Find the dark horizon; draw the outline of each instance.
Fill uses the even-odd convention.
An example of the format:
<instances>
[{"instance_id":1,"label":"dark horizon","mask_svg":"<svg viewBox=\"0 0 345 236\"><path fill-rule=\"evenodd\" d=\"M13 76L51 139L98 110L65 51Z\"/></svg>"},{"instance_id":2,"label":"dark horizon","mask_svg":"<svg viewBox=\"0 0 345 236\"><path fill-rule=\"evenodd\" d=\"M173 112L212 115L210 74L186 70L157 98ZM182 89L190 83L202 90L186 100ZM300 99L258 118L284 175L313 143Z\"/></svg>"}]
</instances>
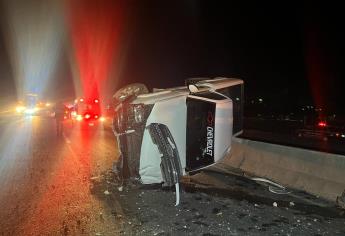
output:
<instances>
[{"instance_id":1,"label":"dark horizon","mask_svg":"<svg viewBox=\"0 0 345 236\"><path fill-rule=\"evenodd\" d=\"M343 63L345 54L344 45L345 37L342 25L340 8L336 6L290 4L283 6L271 3L223 3L211 1L165 2L153 1L134 4L125 4L123 20L123 32L126 36L126 41L119 44L126 49L121 73L113 72L107 82L113 91L125 84L135 82L146 83L149 88L178 86L183 84L186 78L195 77L212 77L221 76L242 78L245 82L245 94L247 100L259 97L277 107L282 106L286 108L290 106L312 105L344 114L344 102L341 98L343 88L345 88ZM65 45L55 75L58 79L49 88L49 96L54 97L74 96L71 64L68 58L70 47ZM13 72L5 42L5 31L2 29L0 40L0 51L1 93L10 95L15 92ZM118 75L116 80L114 74Z\"/></svg>"}]
</instances>

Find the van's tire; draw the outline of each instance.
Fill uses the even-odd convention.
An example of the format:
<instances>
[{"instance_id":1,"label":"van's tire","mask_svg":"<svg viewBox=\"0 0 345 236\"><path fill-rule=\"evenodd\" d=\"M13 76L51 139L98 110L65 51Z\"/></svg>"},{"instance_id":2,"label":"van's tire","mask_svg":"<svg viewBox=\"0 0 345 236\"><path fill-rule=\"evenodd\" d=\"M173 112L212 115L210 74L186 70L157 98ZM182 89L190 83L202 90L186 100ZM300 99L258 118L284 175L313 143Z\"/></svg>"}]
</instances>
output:
<instances>
[{"instance_id":1,"label":"van's tire","mask_svg":"<svg viewBox=\"0 0 345 236\"><path fill-rule=\"evenodd\" d=\"M149 91L147 87L144 84L140 83L132 83L134 84L129 84L123 87L116 92L113 96L113 100L115 104L122 102L128 98L132 96L137 96L141 94L147 94Z\"/></svg>"}]
</instances>

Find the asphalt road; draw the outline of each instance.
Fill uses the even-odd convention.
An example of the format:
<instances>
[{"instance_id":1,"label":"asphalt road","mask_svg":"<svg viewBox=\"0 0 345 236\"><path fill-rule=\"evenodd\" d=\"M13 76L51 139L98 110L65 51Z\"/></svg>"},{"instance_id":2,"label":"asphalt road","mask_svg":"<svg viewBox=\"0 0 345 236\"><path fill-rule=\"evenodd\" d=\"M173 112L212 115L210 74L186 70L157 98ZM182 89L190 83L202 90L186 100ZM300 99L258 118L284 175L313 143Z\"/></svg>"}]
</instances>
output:
<instances>
[{"instance_id":1,"label":"asphalt road","mask_svg":"<svg viewBox=\"0 0 345 236\"><path fill-rule=\"evenodd\" d=\"M240 176L215 172L202 172L183 180L180 206L174 207L175 196L173 190L162 190L158 185L150 186L127 185L119 192L119 184L111 170L112 165L118 155L115 140L110 129L99 126L90 127L66 122L63 137L56 137L54 119L38 117L27 118L1 117L0 122L0 235L345 235L345 227L344 212L316 198L296 192L286 195L277 195L268 191L268 187L248 180Z\"/></svg>"},{"instance_id":2,"label":"asphalt road","mask_svg":"<svg viewBox=\"0 0 345 236\"><path fill-rule=\"evenodd\" d=\"M90 178L99 174L109 168L117 157L116 144L111 132L104 130L99 127L91 127L76 125L66 122L63 137L56 137L54 120L50 118L34 117L1 117L0 122L0 189L0 235L93 235L99 233L111 235L119 231L121 224L113 221L111 214L97 198L90 193ZM104 218L100 220L99 214L103 214Z\"/></svg>"}]
</instances>

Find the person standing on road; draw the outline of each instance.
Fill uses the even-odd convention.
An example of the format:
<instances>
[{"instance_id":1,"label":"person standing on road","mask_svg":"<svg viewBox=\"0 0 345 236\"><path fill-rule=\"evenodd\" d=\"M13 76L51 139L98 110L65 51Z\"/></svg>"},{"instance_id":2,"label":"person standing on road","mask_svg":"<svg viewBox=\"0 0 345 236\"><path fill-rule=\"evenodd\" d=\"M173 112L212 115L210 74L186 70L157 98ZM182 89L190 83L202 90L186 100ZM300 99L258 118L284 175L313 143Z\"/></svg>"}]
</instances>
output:
<instances>
[{"instance_id":1,"label":"person standing on road","mask_svg":"<svg viewBox=\"0 0 345 236\"><path fill-rule=\"evenodd\" d=\"M54 108L54 109L56 124L57 136L61 137L63 132L63 124L65 109L65 105L61 102L57 102Z\"/></svg>"}]
</instances>

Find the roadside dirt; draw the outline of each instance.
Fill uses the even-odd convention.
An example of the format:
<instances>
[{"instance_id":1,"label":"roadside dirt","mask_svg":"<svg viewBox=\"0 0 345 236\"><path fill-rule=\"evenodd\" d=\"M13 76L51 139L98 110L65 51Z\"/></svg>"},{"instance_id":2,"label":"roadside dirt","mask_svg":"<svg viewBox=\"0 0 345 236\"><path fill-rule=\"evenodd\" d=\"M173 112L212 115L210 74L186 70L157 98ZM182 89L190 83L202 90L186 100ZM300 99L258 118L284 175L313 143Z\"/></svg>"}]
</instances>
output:
<instances>
[{"instance_id":1,"label":"roadside dirt","mask_svg":"<svg viewBox=\"0 0 345 236\"><path fill-rule=\"evenodd\" d=\"M220 173L208 172L201 173L184 180L183 189L181 193L181 204L175 208L175 194L174 189L163 189L158 185L147 186L127 185L120 191L112 173L109 171L93 183L92 193L107 204L115 218L121 218L123 222L123 227L120 234L127 235L345 235L345 227L344 212L308 195L297 192L288 196L276 195L269 192L267 187L234 175L225 175ZM216 184L222 182L223 186ZM103 194L107 190L109 194ZM231 189L226 187L232 185Z\"/></svg>"}]
</instances>

